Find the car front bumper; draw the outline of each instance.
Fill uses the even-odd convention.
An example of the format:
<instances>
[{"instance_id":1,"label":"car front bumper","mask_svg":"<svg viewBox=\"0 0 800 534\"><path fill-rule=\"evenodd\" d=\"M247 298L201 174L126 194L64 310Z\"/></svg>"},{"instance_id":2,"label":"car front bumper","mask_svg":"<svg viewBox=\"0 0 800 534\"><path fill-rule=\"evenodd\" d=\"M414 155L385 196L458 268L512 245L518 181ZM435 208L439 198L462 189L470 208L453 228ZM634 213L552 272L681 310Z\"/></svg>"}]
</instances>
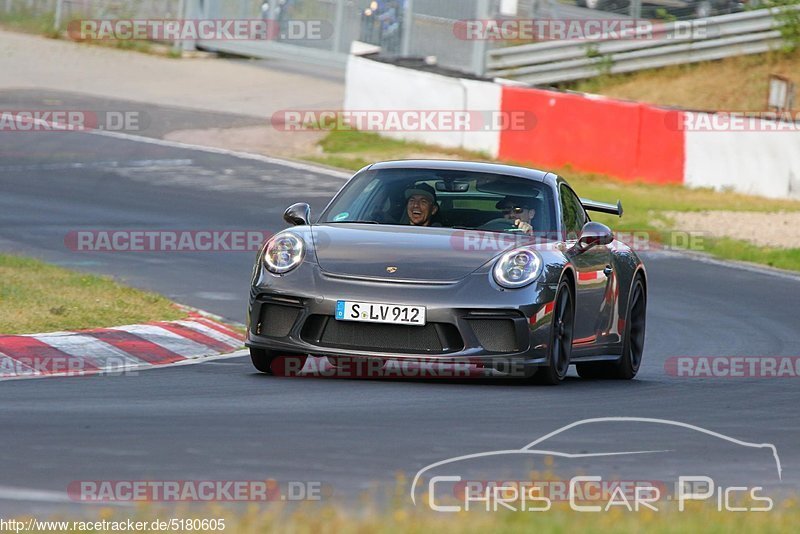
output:
<instances>
[{"instance_id":1,"label":"car front bumper","mask_svg":"<svg viewBox=\"0 0 800 534\"><path fill-rule=\"evenodd\" d=\"M543 283L535 283L525 288L510 290L497 287L488 272L477 272L453 283L403 283L346 278L323 273L317 265L306 263L288 275L276 276L266 272L259 273L251 288L246 346L290 354L311 354L317 356L420 361L446 363L467 363L502 369L510 363L535 366L546 364L551 322L550 314L555 288ZM336 320L334 316L337 300L426 306L426 326L395 325Z\"/></svg>"}]
</instances>

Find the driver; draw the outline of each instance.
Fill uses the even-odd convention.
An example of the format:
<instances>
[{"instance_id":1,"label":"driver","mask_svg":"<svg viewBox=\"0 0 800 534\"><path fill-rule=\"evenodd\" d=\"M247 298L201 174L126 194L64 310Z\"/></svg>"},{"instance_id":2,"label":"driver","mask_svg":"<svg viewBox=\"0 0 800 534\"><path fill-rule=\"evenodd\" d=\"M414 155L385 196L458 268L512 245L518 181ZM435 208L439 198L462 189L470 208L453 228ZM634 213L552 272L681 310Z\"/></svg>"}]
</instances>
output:
<instances>
[{"instance_id":1,"label":"driver","mask_svg":"<svg viewBox=\"0 0 800 534\"><path fill-rule=\"evenodd\" d=\"M505 219L512 221L515 227L525 234L533 234L533 227L531 222L535 215L535 201L532 197L507 196L496 203L496 208L502 211Z\"/></svg>"},{"instance_id":2,"label":"driver","mask_svg":"<svg viewBox=\"0 0 800 534\"><path fill-rule=\"evenodd\" d=\"M441 226L432 222L432 218L438 211L438 205L436 199L436 192L429 184L415 184L405 191L405 196L407 200L407 212L409 224L417 226Z\"/></svg>"}]
</instances>

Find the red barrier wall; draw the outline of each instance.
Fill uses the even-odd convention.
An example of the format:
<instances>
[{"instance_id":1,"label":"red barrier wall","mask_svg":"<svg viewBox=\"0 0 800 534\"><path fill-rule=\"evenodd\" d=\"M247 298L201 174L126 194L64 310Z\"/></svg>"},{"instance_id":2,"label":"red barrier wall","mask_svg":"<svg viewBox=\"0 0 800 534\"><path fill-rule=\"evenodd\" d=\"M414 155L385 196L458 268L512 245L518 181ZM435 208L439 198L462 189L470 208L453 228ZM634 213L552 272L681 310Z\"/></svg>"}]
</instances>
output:
<instances>
[{"instance_id":1,"label":"red barrier wall","mask_svg":"<svg viewBox=\"0 0 800 534\"><path fill-rule=\"evenodd\" d=\"M577 170L607 174L629 180L640 180L653 183L683 183L684 165L684 132L669 125L676 120L674 111L656 108L645 104L519 87L503 87L501 107L503 112L532 111L536 117L535 128L525 130L503 129L500 134L499 158L556 168L568 165Z\"/></svg>"},{"instance_id":2,"label":"red barrier wall","mask_svg":"<svg viewBox=\"0 0 800 534\"><path fill-rule=\"evenodd\" d=\"M680 184L684 183L685 172L685 133L677 126L683 122L683 112L663 109L640 103L640 124L636 171L633 178L640 178L644 181L661 184L674 183Z\"/></svg>"}]
</instances>

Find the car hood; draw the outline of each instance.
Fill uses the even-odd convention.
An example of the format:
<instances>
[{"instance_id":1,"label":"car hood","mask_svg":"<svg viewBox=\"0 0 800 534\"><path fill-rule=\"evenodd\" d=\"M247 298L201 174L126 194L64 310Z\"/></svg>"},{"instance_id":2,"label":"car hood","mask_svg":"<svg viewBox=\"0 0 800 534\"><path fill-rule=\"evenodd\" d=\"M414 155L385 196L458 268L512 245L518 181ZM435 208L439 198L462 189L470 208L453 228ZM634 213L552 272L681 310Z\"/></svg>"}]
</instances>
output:
<instances>
[{"instance_id":1,"label":"car hood","mask_svg":"<svg viewBox=\"0 0 800 534\"><path fill-rule=\"evenodd\" d=\"M474 236L478 233L446 228L416 228L412 226L382 226L365 224L315 225L312 232L316 257L321 269L329 274L387 279L435 281L453 281L461 279L473 272L514 244L501 239L483 240L483 244ZM390 273L392 267L397 269Z\"/></svg>"}]
</instances>

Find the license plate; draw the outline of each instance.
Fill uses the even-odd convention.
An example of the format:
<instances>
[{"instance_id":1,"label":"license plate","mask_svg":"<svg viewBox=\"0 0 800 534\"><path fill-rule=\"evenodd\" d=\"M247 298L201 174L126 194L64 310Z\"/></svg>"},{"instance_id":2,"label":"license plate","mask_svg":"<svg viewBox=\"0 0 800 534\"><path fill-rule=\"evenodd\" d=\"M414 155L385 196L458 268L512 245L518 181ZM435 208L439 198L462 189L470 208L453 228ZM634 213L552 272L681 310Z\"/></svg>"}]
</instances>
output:
<instances>
[{"instance_id":1,"label":"license plate","mask_svg":"<svg viewBox=\"0 0 800 534\"><path fill-rule=\"evenodd\" d=\"M423 327L426 323L426 308L421 306L414 306L372 303L337 300L335 319L339 320L411 325Z\"/></svg>"}]
</instances>

